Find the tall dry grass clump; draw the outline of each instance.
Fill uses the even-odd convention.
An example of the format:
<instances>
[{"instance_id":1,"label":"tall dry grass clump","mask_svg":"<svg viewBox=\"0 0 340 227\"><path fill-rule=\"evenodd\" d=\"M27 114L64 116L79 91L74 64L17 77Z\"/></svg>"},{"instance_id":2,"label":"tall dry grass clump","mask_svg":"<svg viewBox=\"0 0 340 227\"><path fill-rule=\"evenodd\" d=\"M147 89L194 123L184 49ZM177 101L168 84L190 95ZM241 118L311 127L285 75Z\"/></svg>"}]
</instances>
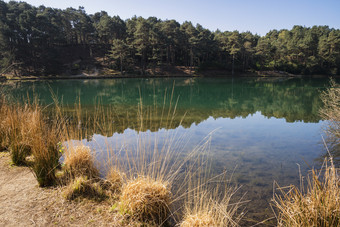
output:
<instances>
[{"instance_id":1,"label":"tall dry grass clump","mask_svg":"<svg viewBox=\"0 0 340 227\"><path fill-rule=\"evenodd\" d=\"M65 158L64 162L65 168L67 172L70 176L72 178L83 176L86 176L88 179L95 178L99 177L99 172L95 164L95 160L91 151L90 147L86 146L82 144L76 146L71 142L70 142L65 152Z\"/></svg>"},{"instance_id":2,"label":"tall dry grass clump","mask_svg":"<svg viewBox=\"0 0 340 227\"><path fill-rule=\"evenodd\" d=\"M148 177L140 176L137 178L129 181L123 186L120 199L120 205L122 210L131 215L131 217L139 221L155 224L161 225L166 221L170 211L169 207L171 200L171 194L169 186L167 182L157 181Z\"/></svg>"},{"instance_id":3,"label":"tall dry grass clump","mask_svg":"<svg viewBox=\"0 0 340 227\"><path fill-rule=\"evenodd\" d=\"M8 125L9 127L8 121L9 107L5 98L5 96L1 95L0 98L0 151L6 150L7 149L9 145L8 130Z\"/></svg>"},{"instance_id":4,"label":"tall dry grass clump","mask_svg":"<svg viewBox=\"0 0 340 227\"><path fill-rule=\"evenodd\" d=\"M62 137L62 126L58 123L48 124L46 121L42 120L39 123L40 127L36 132L33 137L32 152L34 159L31 167L40 186L50 186L56 183L57 179L55 174L57 170L60 166L59 160L62 154L59 150L58 144Z\"/></svg>"},{"instance_id":5,"label":"tall dry grass clump","mask_svg":"<svg viewBox=\"0 0 340 227\"><path fill-rule=\"evenodd\" d=\"M0 116L0 129L1 145L10 151L12 162L17 165L28 164L37 179L40 186L44 186L53 185L55 182L55 172L59 165L59 159L61 155L57 145L61 138L61 133L63 126L62 122L57 120L53 121L49 120L43 113L43 109L37 103L36 99L31 103L29 99L25 100L27 104L12 103L8 102L5 97L1 97ZM28 155L33 156L30 163L25 162Z\"/></svg>"},{"instance_id":6,"label":"tall dry grass clump","mask_svg":"<svg viewBox=\"0 0 340 227\"><path fill-rule=\"evenodd\" d=\"M340 85L336 83L332 78L330 81L330 87L326 91L321 94L321 99L324 103L324 107L320 111L321 116L327 121L325 130L328 149L332 152L340 152Z\"/></svg>"},{"instance_id":7,"label":"tall dry grass clump","mask_svg":"<svg viewBox=\"0 0 340 227\"><path fill-rule=\"evenodd\" d=\"M313 170L311 174L307 179L307 186L306 190L302 185L300 189L295 186L292 186L284 188L279 188L279 193L275 193L274 204L279 212L277 219L278 219L278 226L340 226L340 176L331 159L328 166L326 160L324 166L320 172Z\"/></svg>"},{"instance_id":8,"label":"tall dry grass clump","mask_svg":"<svg viewBox=\"0 0 340 227\"><path fill-rule=\"evenodd\" d=\"M240 226L239 224L244 214L241 209L241 205L246 201L237 200L239 201L234 201L234 196L238 189L237 187L232 187L226 184L221 181L214 187L209 186L207 181L205 184L199 185L190 190L187 196L187 201L185 201L185 208L183 214L182 220L178 226L184 227L188 227L223 226Z\"/></svg>"},{"instance_id":9,"label":"tall dry grass clump","mask_svg":"<svg viewBox=\"0 0 340 227\"><path fill-rule=\"evenodd\" d=\"M0 114L0 146L2 149L6 149L10 150L12 162L16 165L21 165L26 163L26 157L31 154L34 141L33 140L35 133L41 129L39 123L42 118L42 114L40 108L35 104L27 104L23 105L10 103L6 101L5 97L1 97Z\"/></svg>"}]
</instances>

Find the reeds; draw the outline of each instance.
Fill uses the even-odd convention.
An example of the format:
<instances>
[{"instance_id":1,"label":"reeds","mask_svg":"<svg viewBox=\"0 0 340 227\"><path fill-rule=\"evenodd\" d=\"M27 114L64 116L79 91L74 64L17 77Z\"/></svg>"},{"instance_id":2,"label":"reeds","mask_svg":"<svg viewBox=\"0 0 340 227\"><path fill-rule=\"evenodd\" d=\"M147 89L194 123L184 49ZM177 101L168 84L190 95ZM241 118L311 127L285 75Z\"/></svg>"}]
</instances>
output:
<instances>
[{"instance_id":1,"label":"reeds","mask_svg":"<svg viewBox=\"0 0 340 227\"><path fill-rule=\"evenodd\" d=\"M321 171L312 170L311 175L308 176L307 181L307 188L305 189L302 184L300 189L294 185L283 188L278 188L278 192L273 199L275 207L278 209L279 213L277 217L278 222L278 226L328 226L340 226L340 176L331 159L329 165L325 159L324 165Z\"/></svg>"}]
</instances>

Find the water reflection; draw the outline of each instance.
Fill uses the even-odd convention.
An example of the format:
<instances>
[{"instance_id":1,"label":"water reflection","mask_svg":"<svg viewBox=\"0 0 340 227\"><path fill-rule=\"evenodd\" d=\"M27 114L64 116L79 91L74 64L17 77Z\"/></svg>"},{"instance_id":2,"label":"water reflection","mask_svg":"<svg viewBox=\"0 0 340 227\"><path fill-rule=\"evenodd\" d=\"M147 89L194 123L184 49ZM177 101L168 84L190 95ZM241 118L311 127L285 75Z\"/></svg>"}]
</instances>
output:
<instances>
[{"instance_id":1,"label":"water reflection","mask_svg":"<svg viewBox=\"0 0 340 227\"><path fill-rule=\"evenodd\" d=\"M234 174L233 179L234 184L241 184L243 192L247 192L246 199L253 201L247 207L249 219L264 220L270 213L269 203L272 195L272 185L275 180L281 185L298 184L298 162L304 174L312 166L319 164L314 161L323 155L321 137L321 120L318 113L321 103L319 93L329 82L324 79L272 79L268 80L252 79L191 78L189 79L127 79L105 80L73 80L42 82L23 82L7 87L16 86L14 95L18 97L26 96L27 92L32 96L33 91L38 94L42 102L46 104L52 103L51 90L63 100L65 112L74 112L74 104L79 96L84 113L82 122L87 122L86 129L90 136L86 142L98 151L98 159L104 162L109 158L107 153L122 153L137 146L137 136L155 142L154 146L162 146L168 134L176 134L176 139L186 138L184 143L173 148L183 153L190 151L208 134L213 131L210 149L213 169L217 174L224 170ZM103 124L99 127L93 128L88 116L96 112L95 107L99 102L102 109L110 109L102 112L105 116L110 115L111 122Z\"/></svg>"}]
</instances>

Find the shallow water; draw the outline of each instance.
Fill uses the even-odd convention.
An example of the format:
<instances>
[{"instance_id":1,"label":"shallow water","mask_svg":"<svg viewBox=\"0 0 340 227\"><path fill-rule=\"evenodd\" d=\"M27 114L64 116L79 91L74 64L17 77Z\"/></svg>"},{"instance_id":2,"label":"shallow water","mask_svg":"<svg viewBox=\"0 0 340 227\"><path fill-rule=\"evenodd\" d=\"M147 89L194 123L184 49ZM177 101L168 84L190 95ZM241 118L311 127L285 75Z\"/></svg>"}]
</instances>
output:
<instances>
[{"instance_id":1,"label":"shallow water","mask_svg":"<svg viewBox=\"0 0 340 227\"><path fill-rule=\"evenodd\" d=\"M144 148L153 150L155 146L162 147L170 137L175 140L170 142L174 153L184 153L189 151L211 134L208 151L213 172L217 174L225 170L232 175L232 182L242 186L239 192L242 196L246 191L245 199L251 201L246 206L248 220L260 221L272 216L269 204L273 193L273 181L282 186L299 183L299 167L303 176L313 167L319 167L325 154L322 142L322 122L317 112L322 104L319 97L320 92L328 86L328 79L291 79L273 78L269 79L249 78L189 78L159 79L121 79L44 81L11 83L4 84L4 88L12 88L13 95L18 97L38 95L43 104L52 104L51 91L63 102L65 109L72 111L79 97L83 109L91 113L97 104L114 110L114 119L109 130L100 131L93 130L88 140L83 140L97 150L97 159L104 163L111 157L107 153L115 153L141 146L136 138L147 138L148 142L143 144ZM143 110L150 110L143 118L149 118L142 127L139 123L138 104L142 102Z\"/></svg>"}]
</instances>

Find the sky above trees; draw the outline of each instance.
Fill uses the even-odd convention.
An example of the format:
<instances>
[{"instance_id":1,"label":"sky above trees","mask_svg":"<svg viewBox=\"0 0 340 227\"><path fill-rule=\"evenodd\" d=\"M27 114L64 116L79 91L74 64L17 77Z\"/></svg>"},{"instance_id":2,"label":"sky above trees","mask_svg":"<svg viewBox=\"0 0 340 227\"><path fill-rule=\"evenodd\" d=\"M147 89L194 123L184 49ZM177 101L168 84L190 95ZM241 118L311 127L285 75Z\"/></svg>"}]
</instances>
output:
<instances>
[{"instance_id":1,"label":"sky above trees","mask_svg":"<svg viewBox=\"0 0 340 227\"><path fill-rule=\"evenodd\" d=\"M300 25L310 27L314 25L327 25L332 28L340 29L340 17L339 13L340 5L340 0L298 0L300 1L292 0L242 0L238 1L232 0L213 0L209 1L203 0L174 0L170 1L150 0L127 0L121 1L113 0L71 0L60 0L56 1L44 0L26 0L25 2L35 6L44 5L47 7L59 8L64 9L68 7L78 8L78 6L83 6L88 14L92 14L104 10L111 16L118 15L123 19L128 19L135 15L145 17L154 16L164 20L167 19L174 19L181 23L185 21L190 21L194 24L199 23L204 27L213 31L219 29L222 31L230 31L237 30L241 32L249 31L263 36L272 29L290 29L295 25Z\"/></svg>"}]
</instances>

